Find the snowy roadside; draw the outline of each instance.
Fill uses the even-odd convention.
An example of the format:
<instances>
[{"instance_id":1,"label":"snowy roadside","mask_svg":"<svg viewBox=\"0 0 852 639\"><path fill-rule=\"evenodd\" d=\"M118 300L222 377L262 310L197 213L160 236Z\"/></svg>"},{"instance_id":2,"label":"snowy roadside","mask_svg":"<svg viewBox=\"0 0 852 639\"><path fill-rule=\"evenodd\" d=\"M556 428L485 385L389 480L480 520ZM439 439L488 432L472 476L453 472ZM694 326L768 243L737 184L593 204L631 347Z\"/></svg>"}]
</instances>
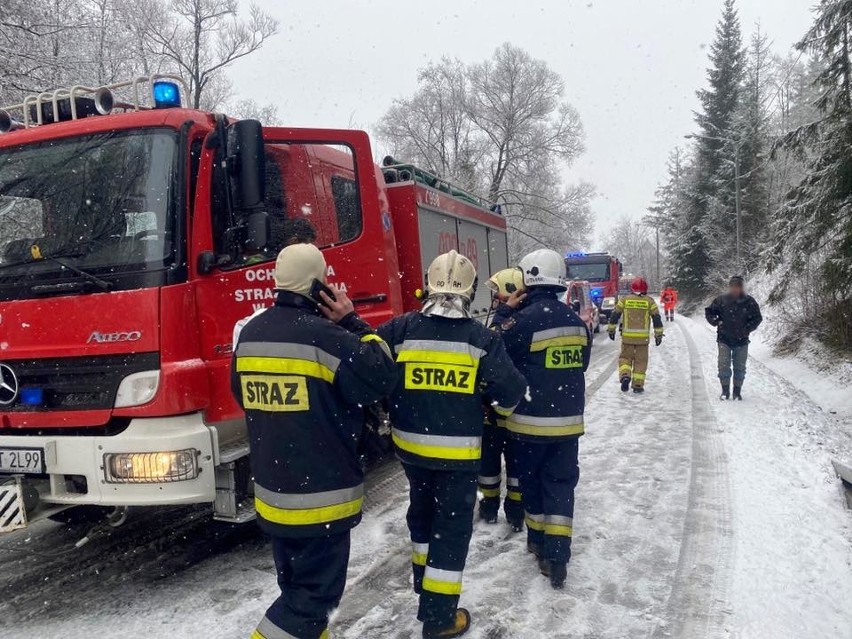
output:
<instances>
[{"instance_id":1,"label":"snowy roadside","mask_svg":"<svg viewBox=\"0 0 852 639\"><path fill-rule=\"evenodd\" d=\"M733 543L734 549L730 604L732 615L730 636L739 639L852 638L852 516L844 508L841 490L830 465L829 455L849 453L852 443L841 422L800 391L800 387L815 388L818 374L799 363L780 361L758 347L744 386L745 401L710 403L729 458L733 516ZM686 319L678 325L688 330L702 347L703 366L709 382L715 379L715 348L712 332L701 322ZM838 388L826 390L828 400L836 401L844 393Z\"/></svg>"}]
</instances>

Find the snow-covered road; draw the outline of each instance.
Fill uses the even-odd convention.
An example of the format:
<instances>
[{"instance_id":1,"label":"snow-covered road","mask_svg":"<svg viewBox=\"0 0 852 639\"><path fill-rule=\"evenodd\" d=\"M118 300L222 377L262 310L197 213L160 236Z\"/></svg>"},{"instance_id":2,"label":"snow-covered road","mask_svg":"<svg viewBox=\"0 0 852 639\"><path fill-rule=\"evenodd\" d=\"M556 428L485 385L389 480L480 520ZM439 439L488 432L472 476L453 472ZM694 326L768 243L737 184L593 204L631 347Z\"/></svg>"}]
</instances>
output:
<instances>
[{"instance_id":1,"label":"snow-covered road","mask_svg":"<svg viewBox=\"0 0 852 639\"><path fill-rule=\"evenodd\" d=\"M704 325L681 317L667 328L665 344L652 350L646 395L621 394L615 380L616 345L599 334L589 376L588 434L582 439L574 550L566 591L554 593L525 552L523 535L511 535L506 526L476 525L462 602L474 612L473 639L695 637L852 639L852 521L828 462L831 456L852 458L851 425L820 408L799 389L808 379L788 380L753 358L742 404L716 400L713 335ZM277 590L270 552L252 526L242 529L211 525L198 510L146 512L139 521L77 551L51 557L0 552L0 636L16 639L88 639L101 636L219 638L246 638ZM404 518L406 499L404 479L393 463L372 476L365 523L355 530L349 589L332 625L334 637L375 639L419 637L415 597L409 590L408 548ZM0 539L1 546L45 554L69 546L87 530L40 522L25 533Z\"/></svg>"}]
</instances>

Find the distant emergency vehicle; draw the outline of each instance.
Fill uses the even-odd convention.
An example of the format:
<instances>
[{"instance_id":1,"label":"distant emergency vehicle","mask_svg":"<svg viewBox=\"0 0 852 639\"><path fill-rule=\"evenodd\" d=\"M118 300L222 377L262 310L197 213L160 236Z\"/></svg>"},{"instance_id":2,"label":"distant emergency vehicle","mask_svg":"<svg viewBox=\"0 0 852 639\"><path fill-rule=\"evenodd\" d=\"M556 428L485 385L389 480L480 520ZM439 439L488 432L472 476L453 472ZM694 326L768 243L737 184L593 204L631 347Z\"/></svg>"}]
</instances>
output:
<instances>
[{"instance_id":1,"label":"distant emergency vehicle","mask_svg":"<svg viewBox=\"0 0 852 639\"><path fill-rule=\"evenodd\" d=\"M606 322L615 306L618 297L619 287L619 279L623 271L622 263L616 258L607 253L579 253L569 253L566 257L567 276L569 280L588 281L591 285L591 294L593 300L600 310L600 322Z\"/></svg>"}]
</instances>

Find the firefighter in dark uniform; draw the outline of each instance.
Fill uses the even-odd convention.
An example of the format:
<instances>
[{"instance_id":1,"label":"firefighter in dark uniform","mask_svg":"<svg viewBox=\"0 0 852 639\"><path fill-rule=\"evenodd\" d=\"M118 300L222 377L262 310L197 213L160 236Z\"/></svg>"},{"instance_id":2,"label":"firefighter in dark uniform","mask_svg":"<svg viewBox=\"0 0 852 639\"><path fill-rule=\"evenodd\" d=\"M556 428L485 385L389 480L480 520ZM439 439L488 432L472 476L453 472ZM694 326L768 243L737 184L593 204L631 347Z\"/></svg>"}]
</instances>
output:
<instances>
[{"instance_id":1,"label":"firefighter in dark uniform","mask_svg":"<svg viewBox=\"0 0 852 639\"><path fill-rule=\"evenodd\" d=\"M528 535L528 549L537 557L542 573L549 577L553 588L563 588L567 575L567 564L570 558L573 527L574 493L579 478L578 441L584 430L585 374L590 358L591 339L585 323L570 307L559 301L558 295L566 290L566 269L564 259L554 250L540 249L524 257L519 264L523 274L526 293L514 293L507 303L498 307L493 326L503 335L508 353L529 384L529 393L506 422L510 438L510 448L519 477Z\"/></svg>"},{"instance_id":2,"label":"firefighter in dark uniform","mask_svg":"<svg viewBox=\"0 0 852 639\"><path fill-rule=\"evenodd\" d=\"M506 416L521 399L527 385L507 355L501 337L471 317L470 304L475 292L476 272L470 260L453 250L434 259L427 273L428 296L421 311L406 314L381 326L378 331L393 350L401 374L390 400L394 444L410 483L410 505L407 517L413 546L414 589L420 594L418 619L423 622L424 639L457 637L466 633L472 623L468 611L458 606L464 568L472 531L483 430L482 391L488 394L498 412Z\"/></svg>"},{"instance_id":3,"label":"firefighter in dark uniform","mask_svg":"<svg viewBox=\"0 0 852 639\"><path fill-rule=\"evenodd\" d=\"M515 532L522 532L524 524L524 516L519 481L512 458L508 450L508 437L505 420L493 408L490 401L486 399L485 423L482 448L482 464L478 481L482 498L479 505L479 517L490 524L497 523L500 503L503 467L505 459L506 471L506 493L503 503L504 513L509 524ZM517 267L502 270L496 273L486 282L486 286L492 291L493 299L492 305L494 309L507 300L512 293L523 290L523 275Z\"/></svg>"},{"instance_id":4,"label":"firefighter in dark uniform","mask_svg":"<svg viewBox=\"0 0 852 639\"><path fill-rule=\"evenodd\" d=\"M316 639L328 637L328 613L338 606L344 590L350 547L350 530L360 522L363 496L363 473L356 451L363 423L363 405L377 401L388 394L396 379L396 370L387 345L355 314L351 301L340 291L333 299L320 292L324 305L309 297L315 281L325 282L326 264L320 251L311 244L297 244L281 250L274 273L278 295L274 306L248 323L242 330L233 363L232 390L247 416L256 507L260 527L271 536L281 595L268 610L251 639Z\"/></svg>"}]
</instances>

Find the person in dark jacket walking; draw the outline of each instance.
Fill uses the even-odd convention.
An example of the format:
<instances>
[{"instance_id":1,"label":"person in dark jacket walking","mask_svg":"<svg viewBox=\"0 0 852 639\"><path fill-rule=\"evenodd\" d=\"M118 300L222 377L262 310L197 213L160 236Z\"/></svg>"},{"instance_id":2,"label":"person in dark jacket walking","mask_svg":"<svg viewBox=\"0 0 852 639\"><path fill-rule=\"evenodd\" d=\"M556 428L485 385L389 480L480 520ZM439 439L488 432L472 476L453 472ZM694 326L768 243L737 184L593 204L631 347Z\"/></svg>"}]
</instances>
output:
<instances>
[{"instance_id":1,"label":"person in dark jacket walking","mask_svg":"<svg viewBox=\"0 0 852 639\"><path fill-rule=\"evenodd\" d=\"M470 260L454 251L436 257L427 272L427 298L421 311L409 313L379 326L378 333L390 346L396 358L400 375L390 400L394 444L410 484L410 503L407 519L413 546L412 559L415 592L420 593L418 619L423 622L423 638L430 639L457 637L466 633L472 621L468 611L458 606L464 568L471 538L483 431L482 393L491 399L498 413L507 416L522 398L527 384L507 355L502 339L470 316L470 304L476 289L476 271Z\"/></svg>"},{"instance_id":2,"label":"person in dark jacket walking","mask_svg":"<svg viewBox=\"0 0 852 639\"><path fill-rule=\"evenodd\" d=\"M590 361L591 337L584 321L567 305L559 301L558 294L566 290L566 266L563 258L555 251L542 249L525 256L520 262L526 293L516 293L497 309L494 326L503 336L510 357L529 383L528 394L506 422L514 464L518 472L528 534L528 549L537 557L542 573L549 577L554 589L564 588L573 532L574 492L579 479L578 441L584 430L585 374Z\"/></svg>"},{"instance_id":3,"label":"person in dark jacket walking","mask_svg":"<svg viewBox=\"0 0 852 639\"><path fill-rule=\"evenodd\" d=\"M741 392L746 373L746 365L748 354L749 336L759 326L763 319L758 304L754 298L746 294L744 288L744 279L740 276L734 276L730 279L728 293L718 297L705 310L705 317L711 325L717 327L718 365L718 374L722 389L721 399L728 400L731 396L731 379L733 370L733 399L742 400Z\"/></svg>"},{"instance_id":4,"label":"person in dark jacket walking","mask_svg":"<svg viewBox=\"0 0 852 639\"><path fill-rule=\"evenodd\" d=\"M321 292L322 305L309 296L315 281L325 282L326 264L321 252L311 244L295 244L280 251L275 270L277 297L275 305L243 327L232 365L232 392L245 411L249 435L256 510L260 527L272 537L272 546L281 592L252 635L252 639L319 639L327 637L328 614L338 606L344 591L350 547L350 530L360 522L363 497L363 471L356 451L363 424L363 407L386 396L396 380L396 369L387 344L354 312L352 302L339 290L334 299Z\"/></svg>"}]
</instances>

